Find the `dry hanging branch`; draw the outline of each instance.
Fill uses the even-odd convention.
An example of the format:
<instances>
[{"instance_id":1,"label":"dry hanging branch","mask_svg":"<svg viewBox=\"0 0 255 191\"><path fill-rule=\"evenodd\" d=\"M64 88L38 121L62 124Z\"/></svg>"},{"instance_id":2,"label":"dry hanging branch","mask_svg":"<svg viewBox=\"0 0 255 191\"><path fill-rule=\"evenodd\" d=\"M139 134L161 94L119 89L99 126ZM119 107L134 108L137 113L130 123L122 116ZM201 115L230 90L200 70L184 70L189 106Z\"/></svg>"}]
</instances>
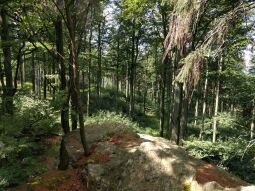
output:
<instances>
[{"instance_id":1,"label":"dry hanging branch","mask_svg":"<svg viewBox=\"0 0 255 191\"><path fill-rule=\"evenodd\" d=\"M200 69L203 63L205 58L211 56L215 57L222 51L222 47L224 44L224 40L229 29L234 20L244 9L244 3L240 3L237 7L231 10L224 15L216 19L212 24L211 29L204 38L203 42L196 46L194 50L190 51L190 46L193 40L192 37L192 32L196 31L199 18L201 13L201 9L206 5L207 0L174 0L174 11L170 17L169 26L169 32L164 42L165 52L163 57L163 61L167 57L168 53L174 49L178 51L177 52L181 57L179 64L182 67L176 79L177 81L184 82L192 83L196 86L199 80L200 73Z\"/></svg>"}]
</instances>

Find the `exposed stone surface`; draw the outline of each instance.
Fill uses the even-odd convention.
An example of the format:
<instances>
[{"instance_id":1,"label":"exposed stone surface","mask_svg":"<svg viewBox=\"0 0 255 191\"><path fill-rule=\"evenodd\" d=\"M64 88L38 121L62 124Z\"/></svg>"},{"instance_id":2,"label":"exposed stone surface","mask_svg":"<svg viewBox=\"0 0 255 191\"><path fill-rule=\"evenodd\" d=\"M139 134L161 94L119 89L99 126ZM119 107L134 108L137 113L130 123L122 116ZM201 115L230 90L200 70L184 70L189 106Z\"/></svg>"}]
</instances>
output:
<instances>
[{"instance_id":1,"label":"exposed stone surface","mask_svg":"<svg viewBox=\"0 0 255 191\"><path fill-rule=\"evenodd\" d=\"M97 125L87 127L86 130L89 147L91 150L91 156L82 161L84 168L82 172L83 177L87 183L87 187L92 191L170 191L235 191L255 191L255 187L242 187L248 185L239 179L216 167L205 163L188 155L183 148L175 145L165 139L157 137L153 137L148 135L138 135L134 133L129 129L125 127L120 127L112 125ZM65 141L67 150L74 163L82 158L82 147L80 141L79 131L75 131L69 134ZM213 176L208 175L208 172L218 174ZM202 179L201 176L207 174L206 178Z\"/></svg>"}]
</instances>

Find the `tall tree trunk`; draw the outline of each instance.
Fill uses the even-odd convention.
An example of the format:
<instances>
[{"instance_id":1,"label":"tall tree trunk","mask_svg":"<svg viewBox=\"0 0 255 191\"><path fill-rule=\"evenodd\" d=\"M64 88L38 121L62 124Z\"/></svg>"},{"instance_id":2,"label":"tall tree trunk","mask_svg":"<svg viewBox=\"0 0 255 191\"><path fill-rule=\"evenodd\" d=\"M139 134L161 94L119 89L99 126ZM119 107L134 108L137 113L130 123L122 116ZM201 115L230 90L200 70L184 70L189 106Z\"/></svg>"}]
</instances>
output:
<instances>
[{"instance_id":1,"label":"tall tree trunk","mask_svg":"<svg viewBox=\"0 0 255 191\"><path fill-rule=\"evenodd\" d=\"M179 83L178 83L175 84L174 95L174 105L173 110L171 123L172 123L171 127L172 129L171 138L170 140L174 142L178 145L180 143L181 125L180 123L181 121L182 108L183 84Z\"/></svg>"},{"instance_id":2,"label":"tall tree trunk","mask_svg":"<svg viewBox=\"0 0 255 191\"><path fill-rule=\"evenodd\" d=\"M161 95L160 100L160 136L163 137L164 135L164 129L165 113L165 95L166 79L166 66L168 62L168 58L167 58L163 61L162 66L161 72L160 87L160 97Z\"/></svg>"},{"instance_id":3,"label":"tall tree trunk","mask_svg":"<svg viewBox=\"0 0 255 191\"><path fill-rule=\"evenodd\" d=\"M254 101L255 101L253 98L252 105L252 115L250 127L250 140L253 140L254 138L254 127L255 113L255 106Z\"/></svg>"},{"instance_id":4,"label":"tall tree trunk","mask_svg":"<svg viewBox=\"0 0 255 191\"><path fill-rule=\"evenodd\" d=\"M59 69L60 83L60 90L66 93L66 86L67 82L66 77L66 68L64 60L64 52L63 35L63 31L62 18L59 16L58 16L56 21L55 22L56 41L57 57L57 62L59 66L60 70ZM65 100L61 109L61 125L63 130L65 134L69 132L70 132L69 121L69 95L67 95Z\"/></svg>"},{"instance_id":5,"label":"tall tree trunk","mask_svg":"<svg viewBox=\"0 0 255 191\"><path fill-rule=\"evenodd\" d=\"M26 70L25 64L26 60L26 56L25 53L23 57L22 68L22 80L25 84L26 80L26 71L25 68Z\"/></svg>"},{"instance_id":6,"label":"tall tree trunk","mask_svg":"<svg viewBox=\"0 0 255 191\"><path fill-rule=\"evenodd\" d=\"M182 105L181 120L181 131L179 141L180 139L179 144L182 139L185 140L186 137L188 132L188 125L187 127L188 121L188 108L189 92L187 88L186 84L184 84L183 87Z\"/></svg>"},{"instance_id":7,"label":"tall tree trunk","mask_svg":"<svg viewBox=\"0 0 255 191\"><path fill-rule=\"evenodd\" d=\"M134 86L135 70L135 50L136 46L135 45L136 41L136 37L135 33L136 29L135 23L135 19L133 19L132 34L132 43L131 60L130 68L129 85L130 89L129 102L129 115L131 118L133 114L134 104Z\"/></svg>"},{"instance_id":8,"label":"tall tree trunk","mask_svg":"<svg viewBox=\"0 0 255 191\"><path fill-rule=\"evenodd\" d=\"M102 71L101 72L102 62L102 35L101 37L102 33L101 24L100 22L98 25L98 51L97 49L98 53L98 60L97 75L97 95L98 99L97 101L99 104L100 105L99 101L101 90L102 79L101 75Z\"/></svg>"},{"instance_id":9,"label":"tall tree trunk","mask_svg":"<svg viewBox=\"0 0 255 191\"><path fill-rule=\"evenodd\" d=\"M222 70L222 62L223 58L221 57L219 61L218 67L219 67L218 71L219 71L216 87L215 93L216 91L215 100L214 116L213 125L213 137L212 142L214 143L216 142L217 126L217 120L216 118L218 114L219 102L220 86L220 77L219 77Z\"/></svg>"},{"instance_id":10,"label":"tall tree trunk","mask_svg":"<svg viewBox=\"0 0 255 191\"><path fill-rule=\"evenodd\" d=\"M0 77L1 89L2 93L1 91L2 95L1 94L2 98L1 96L3 102L4 99L4 93L2 92L4 92L6 87L5 86L4 75L2 65L2 61L0 56ZM1 109L4 110L3 108L3 104ZM0 112L0 116L2 113L3 112Z\"/></svg>"},{"instance_id":11,"label":"tall tree trunk","mask_svg":"<svg viewBox=\"0 0 255 191\"><path fill-rule=\"evenodd\" d=\"M92 56L92 31L93 33L92 28L92 27L91 25L89 40L89 59L87 77L88 75L88 84L87 99L87 116L90 116L90 111L91 113L90 109L91 95L91 72ZM92 11L91 14L91 19L93 18L92 15Z\"/></svg>"},{"instance_id":12,"label":"tall tree trunk","mask_svg":"<svg viewBox=\"0 0 255 191\"><path fill-rule=\"evenodd\" d=\"M169 62L168 55L163 61L161 65L160 76L160 136L163 137L164 135L164 131L165 113L165 99L166 81L166 74L168 66L167 67L168 63L169 65L168 60ZM162 21L162 26L163 30L164 38L166 38L168 33L167 28L168 28L167 11L166 6L164 5L162 6L160 6L160 10ZM164 46L162 48L163 52L164 50Z\"/></svg>"},{"instance_id":13,"label":"tall tree trunk","mask_svg":"<svg viewBox=\"0 0 255 191\"><path fill-rule=\"evenodd\" d=\"M78 69L79 67L77 51L76 38L76 34L75 36L76 30L76 26L75 15L71 15L73 13L71 8L75 6L67 0L65 0L65 7L67 22L67 26L70 38L70 59L71 63L70 64L71 68L70 83L70 87L74 92L74 97L77 101L77 107L79 119L80 133L81 142L83 146L85 156L86 155L88 155L88 149L85 132L84 121L83 108L82 101L80 93L79 73Z\"/></svg>"},{"instance_id":14,"label":"tall tree trunk","mask_svg":"<svg viewBox=\"0 0 255 191\"><path fill-rule=\"evenodd\" d=\"M120 39L119 35L120 35L118 30L118 35L117 39L118 37L117 42L117 54L116 69L116 91L119 92L119 72L120 58ZM117 96L116 97L117 99Z\"/></svg>"},{"instance_id":15,"label":"tall tree trunk","mask_svg":"<svg viewBox=\"0 0 255 191\"><path fill-rule=\"evenodd\" d=\"M195 110L194 122L194 126L196 126L197 125L198 113L199 99L198 98L196 99Z\"/></svg>"},{"instance_id":16,"label":"tall tree trunk","mask_svg":"<svg viewBox=\"0 0 255 191\"><path fill-rule=\"evenodd\" d=\"M72 130L78 129L77 128L78 122L78 107L77 109L78 105L77 94L75 91L75 84L73 84L71 77L71 76L75 76L73 67L76 67L72 65L73 64L69 64L69 70L70 82L70 86L69 84L71 99L71 114ZM71 53L70 54L70 61L71 63L73 62L72 59L73 59Z\"/></svg>"},{"instance_id":17,"label":"tall tree trunk","mask_svg":"<svg viewBox=\"0 0 255 191\"><path fill-rule=\"evenodd\" d=\"M22 50L25 46L25 42L24 41L19 49L17 56L17 63L14 79L14 88L13 93L14 95L17 91L18 87L18 76L19 70L22 71L22 68L21 70L23 60L22 59ZM19 73L21 73L20 77L21 76L22 79L22 72Z\"/></svg>"},{"instance_id":18,"label":"tall tree trunk","mask_svg":"<svg viewBox=\"0 0 255 191\"><path fill-rule=\"evenodd\" d=\"M129 83L130 81L130 63L128 62L126 66L126 71L125 86L125 94L126 98L128 101L129 102L130 87Z\"/></svg>"},{"instance_id":19,"label":"tall tree trunk","mask_svg":"<svg viewBox=\"0 0 255 191\"><path fill-rule=\"evenodd\" d=\"M44 61L43 65L44 63L43 70L43 97L45 101L47 98L47 84L46 69L46 58L44 53Z\"/></svg>"},{"instance_id":20,"label":"tall tree trunk","mask_svg":"<svg viewBox=\"0 0 255 191\"><path fill-rule=\"evenodd\" d=\"M202 123L199 136L200 139L203 139L203 134L205 122L206 106L206 100L208 85L208 65L206 62L206 72L205 81L203 93L203 101L202 116Z\"/></svg>"},{"instance_id":21,"label":"tall tree trunk","mask_svg":"<svg viewBox=\"0 0 255 191\"><path fill-rule=\"evenodd\" d=\"M25 55L21 55L20 71L20 80L21 88L25 87L24 86L25 75L23 74L25 73L24 68L24 59Z\"/></svg>"},{"instance_id":22,"label":"tall tree trunk","mask_svg":"<svg viewBox=\"0 0 255 191\"><path fill-rule=\"evenodd\" d=\"M41 64L38 64L37 67L37 85L38 91L37 89L38 94L38 98L41 99L41 75L42 77L41 72L42 72L41 69Z\"/></svg>"},{"instance_id":23,"label":"tall tree trunk","mask_svg":"<svg viewBox=\"0 0 255 191\"><path fill-rule=\"evenodd\" d=\"M32 52L32 89L34 96L36 92L36 82L35 78L36 74L35 63L35 54L36 53Z\"/></svg>"},{"instance_id":24,"label":"tall tree trunk","mask_svg":"<svg viewBox=\"0 0 255 191\"><path fill-rule=\"evenodd\" d=\"M11 49L9 41L10 41L9 34L9 26L7 16L7 10L5 6L2 6L1 11L1 18L2 20L1 25L2 29L1 32L2 46L4 61L4 71L6 79L6 85L3 94L3 112L9 114L13 114L13 96L14 92L13 83L12 71L11 62Z\"/></svg>"}]
</instances>

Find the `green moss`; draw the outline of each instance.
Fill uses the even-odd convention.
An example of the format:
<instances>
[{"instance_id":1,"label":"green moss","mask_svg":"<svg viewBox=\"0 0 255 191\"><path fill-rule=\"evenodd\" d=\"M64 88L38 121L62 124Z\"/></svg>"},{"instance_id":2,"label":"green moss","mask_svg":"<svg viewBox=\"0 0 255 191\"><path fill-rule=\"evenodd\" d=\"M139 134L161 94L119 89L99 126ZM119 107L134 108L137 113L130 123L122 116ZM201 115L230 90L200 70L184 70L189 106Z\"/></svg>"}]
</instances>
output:
<instances>
[{"instance_id":1,"label":"green moss","mask_svg":"<svg viewBox=\"0 0 255 191\"><path fill-rule=\"evenodd\" d=\"M185 183L183 186L183 190L186 191L191 191L192 187L191 183Z\"/></svg>"}]
</instances>

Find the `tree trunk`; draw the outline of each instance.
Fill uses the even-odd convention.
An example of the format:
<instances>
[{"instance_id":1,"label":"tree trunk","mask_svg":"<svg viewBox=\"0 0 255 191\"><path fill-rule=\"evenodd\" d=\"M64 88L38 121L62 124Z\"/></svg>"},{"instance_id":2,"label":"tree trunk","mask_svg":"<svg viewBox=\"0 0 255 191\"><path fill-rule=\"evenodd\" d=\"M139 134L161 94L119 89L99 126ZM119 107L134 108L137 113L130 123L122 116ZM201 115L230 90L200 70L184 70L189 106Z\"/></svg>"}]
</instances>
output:
<instances>
[{"instance_id":1,"label":"tree trunk","mask_svg":"<svg viewBox=\"0 0 255 191\"><path fill-rule=\"evenodd\" d=\"M80 132L81 142L83 146L85 156L86 155L88 155L88 149L86 139L84 123L83 109L81 97L80 92L79 73L78 69L79 67L77 51L76 39L75 35L76 31L76 26L75 15L71 15L74 13L71 8L75 5L71 3L66 0L65 1L65 6L67 22L67 26L70 38L70 62L70 66L71 71L70 80L70 90L73 90L73 95L75 99L77 102L77 107L79 119Z\"/></svg>"},{"instance_id":2,"label":"tree trunk","mask_svg":"<svg viewBox=\"0 0 255 191\"><path fill-rule=\"evenodd\" d=\"M1 32L2 46L4 61L4 71L6 79L6 85L4 90L3 91L3 112L9 114L13 115L13 96L14 92L13 83L12 71L11 60L11 47L9 41L10 41L9 34L9 26L7 18L7 10L5 6L2 6L1 11L1 15L2 23L1 21L2 28Z\"/></svg>"},{"instance_id":3,"label":"tree trunk","mask_svg":"<svg viewBox=\"0 0 255 191\"><path fill-rule=\"evenodd\" d=\"M67 82L66 77L66 67L64 61L64 54L63 35L63 29L62 20L60 16L58 16L56 21L55 22L56 41L57 57L57 62L59 66L60 70L59 69L60 83L60 90L64 92L66 92L66 86ZM65 134L69 132L70 132L69 121L69 95L67 95L67 99L64 102L61 111L61 125L63 130Z\"/></svg>"},{"instance_id":4,"label":"tree trunk","mask_svg":"<svg viewBox=\"0 0 255 191\"><path fill-rule=\"evenodd\" d=\"M131 60L130 68L129 85L130 89L129 102L129 116L131 117L133 116L134 102L134 87L135 71L135 55L136 45L135 47L136 40L136 36L135 31L136 33L135 19L133 20L132 33L132 43Z\"/></svg>"},{"instance_id":5,"label":"tree trunk","mask_svg":"<svg viewBox=\"0 0 255 191\"><path fill-rule=\"evenodd\" d=\"M70 87L71 103L71 114L72 130L73 130L77 129L78 117L77 112L78 114L78 107L77 109L78 105L77 94L75 91L75 84L73 84L71 77L71 76L75 76L73 67L76 67L71 64L69 64L69 71L70 81L70 85L69 89ZM70 62L72 62L72 58L73 60L71 53L70 54Z\"/></svg>"},{"instance_id":6,"label":"tree trunk","mask_svg":"<svg viewBox=\"0 0 255 191\"><path fill-rule=\"evenodd\" d=\"M98 61L97 76L97 95L98 99L97 101L99 104L100 105L99 101L100 101L101 88L102 81L101 76L102 70L101 72L102 60L102 42L101 38L102 39L101 35L102 35L101 23L99 23L98 26Z\"/></svg>"},{"instance_id":7,"label":"tree trunk","mask_svg":"<svg viewBox=\"0 0 255 191\"><path fill-rule=\"evenodd\" d=\"M252 102L252 108L253 106L252 111L252 115L250 127L250 140L253 140L254 138L254 127L255 113L255 107L254 100L255 102L254 98Z\"/></svg>"},{"instance_id":8,"label":"tree trunk","mask_svg":"<svg viewBox=\"0 0 255 191\"><path fill-rule=\"evenodd\" d=\"M219 71L216 87L216 88L215 92L216 90L215 103L214 117L213 124L213 137L212 142L214 143L216 142L217 126L217 120L216 118L218 114L219 101L220 87L220 78L219 76L222 70L222 59L224 58L220 58L219 65L219 70L217 71Z\"/></svg>"},{"instance_id":9,"label":"tree trunk","mask_svg":"<svg viewBox=\"0 0 255 191\"><path fill-rule=\"evenodd\" d=\"M160 136L163 137L164 135L164 129L165 113L165 95L166 79L166 66L168 62L168 58L167 58L163 61L162 66L161 72L160 89L160 93L161 91L160 96L161 96L160 99Z\"/></svg>"},{"instance_id":10,"label":"tree trunk","mask_svg":"<svg viewBox=\"0 0 255 191\"><path fill-rule=\"evenodd\" d=\"M32 89L34 96L36 92L36 90L35 73L36 71L35 66L35 62L34 58L35 56L33 51L32 53Z\"/></svg>"},{"instance_id":11,"label":"tree trunk","mask_svg":"<svg viewBox=\"0 0 255 191\"><path fill-rule=\"evenodd\" d=\"M116 91L119 92L119 72L120 58L120 39L119 35L120 35L118 30L117 48L117 54L116 69Z\"/></svg>"},{"instance_id":12,"label":"tree trunk","mask_svg":"<svg viewBox=\"0 0 255 191\"><path fill-rule=\"evenodd\" d=\"M183 84L183 89L182 104L181 121L181 131L179 140L185 140L186 137L188 132L188 125L187 127L188 121L188 107L189 93L187 89L186 83L184 86ZM180 144L180 141L179 142Z\"/></svg>"},{"instance_id":13,"label":"tree trunk","mask_svg":"<svg viewBox=\"0 0 255 191\"><path fill-rule=\"evenodd\" d=\"M88 84L87 99L87 116L90 116L90 111L91 113L90 109L91 95L91 72L92 56L92 31L93 33L92 28L92 27L91 25L89 40L89 56L88 71L88 75L87 73L88 79ZM93 18L92 16L92 12L91 15L91 19Z\"/></svg>"},{"instance_id":14,"label":"tree trunk","mask_svg":"<svg viewBox=\"0 0 255 191\"><path fill-rule=\"evenodd\" d=\"M174 96L174 106L172 116L172 122L171 120L172 125L172 129L171 138L170 140L174 142L178 145L180 142L181 125L180 125L182 110L182 101L183 89L183 85L181 83L177 83L176 85L175 83Z\"/></svg>"},{"instance_id":15,"label":"tree trunk","mask_svg":"<svg viewBox=\"0 0 255 191\"><path fill-rule=\"evenodd\" d=\"M130 65L128 61L128 64L126 66L126 72L125 87L125 95L127 100L129 101L129 97L130 89L129 90L130 86L129 84L129 80L130 76L129 78L130 74Z\"/></svg>"},{"instance_id":16,"label":"tree trunk","mask_svg":"<svg viewBox=\"0 0 255 191\"><path fill-rule=\"evenodd\" d=\"M194 119L195 117L194 122L194 126L198 125L197 124L198 115L198 111L199 101L197 97L195 107L195 114Z\"/></svg>"},{"instance_id":17,"label":"tree trunk","mask_svg":"<svg viewBox=\"0 0 255 191\"><path fill-rule=\"evenodd\" d=\"M44 64L43 68L44 66L43 71L43 97L45 101L47 98L47 85L46 70L46 62L44 62Z\"/></svg>"},{"instance_id":18,"label":"tree trunk","mask_svg":"<svg viewBox=\"0 0 255 191\"><path fill-rule=\"evenodd\" d=\"M20 70L20 76L22 80L22 61L23 63L22 58L22 50L25 46L25 45L24 41L19 49L17 56L17 63L14 79L14 86L13 95L17 92L18 86L18 74ZM23 83L21 79L21 85L22 87L22 83Z\"/></svg>"},{"instance_id":19,"label":"tree trunk","mask_svg":"<svg viewBox=\"0 0 255 191\"><path fill-rule=\"evenodd\" d=\"M203 93L203 101L202 116L202 123L199 136L200 139L203 139L203 135L204 127L205 123L204 125L206 110L206 100L208 85L208 66L206 63L206 72L205 81Z\"/></svg>"},{"instance_id":20,"label":"tree trunk","mask_svg":"<svg viewBox=\"0 0 255 191\"><path fill-rule=\"evenodd\" d=\"M36 81L37 85L37 93L38 99L41 99L41 66L39 63L37 66L37 83Z\"/></svg>"},{"instance_id":21,"label":"tree trunk","mask_svg":"<svg viewBox=\"0 0 255 191\"><path fill-rule=\"evenodd\" d=\"M69 156L67 151L66 148L64 140L64 136L63 136L60 147L60 152L59 159L60 157L60 162L58 166L58 169L61 170L66 170L68 168L69 164Z\"/></svg>"},{"instance_id":22,"label":"tree trunk","mask_svg":"<svg viewBox=\"0 0 255 191\"><path fill-rule=\"evenodd\" d=\"M4 76L3 72L2 63L1 56L0 58L0 77L1 89L2 93L1 91L2 95L1 94L2 98L1 96L3 102L4 99L4 96L3 92L5 91L5 87ZM3 104L2 106L2 110L5 110L3 108ZM3 113L1 112L0 112L1 115Z\"/></svg>"}]
</instances>

